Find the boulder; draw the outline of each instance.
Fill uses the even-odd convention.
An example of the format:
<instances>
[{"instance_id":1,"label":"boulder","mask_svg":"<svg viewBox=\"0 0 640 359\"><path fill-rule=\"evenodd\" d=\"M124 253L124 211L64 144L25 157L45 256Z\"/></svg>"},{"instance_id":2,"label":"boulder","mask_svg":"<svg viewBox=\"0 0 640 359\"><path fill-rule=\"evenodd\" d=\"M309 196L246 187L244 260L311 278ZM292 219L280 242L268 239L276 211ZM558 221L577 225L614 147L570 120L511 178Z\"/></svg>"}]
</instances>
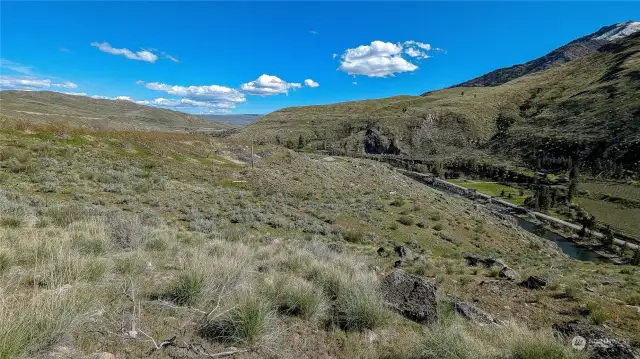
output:
<instances>
[{"instance_id":1,"label":"boulder","mask_svg":"<svg viewBox=\"0 0 640 359\"><path fill-rule=\"evenodd\" d=\"M411 250L408 248L402 245L396 245L394 249L395 253L401 258L410 258L411 256Z\"/></svg>"},{"instance_id":2,"label":"boulder","mask_svg":"<svg viewBox=\"0 0 640 359\"><path fill-rule=\"evenodd\" d=\"M402 270L394 270L391 274L384 278L381 284L381 290L384 298L391 309L411 320L424 325L429 325L435 323L438 317L437 300L437 288L436 284L419 277L411 275Z\"/></svg>"},{"instance_id":3,"label":"boulder","mask_svg":"<svg viewBox=\"0 0 640 359\"><path fill-rule=\"evenodd\" d=\"M379 247L377 251L377 254L380 256L385 256L386 254L386 252L385 248L381 247Z\"/></svg>"},{"instance_id":4,"label":"boulder","mask_svg":"<svg viewBox=\"0 0 640 359\"><path fill-rule=\"evenodd\" d=\"M503 266L498 275L502 278L506 278L506 279L515 281L519 279L519 276L517 272L511 268L507 266Z\"/></svg>"},{"instance_id":5,"label":"boulder","mask_svg":"<svg viewBox=\"0 0 640 359\"><path fill-rule=\"evenodd\" d=\"M498 267L503 268L505 265L501 260L492 258L484 258L479 256L473 255L465 255L464 257L466 260L468 265L473 266L482 266L486 268Z\"/></svg>"},{"instance_id":6,"label":"boulder","mask_svg":"<svg viewBox=\"0 0 640 359\"><path fill-rule=\"evenodd\" d=\"M520 283L521 286L531 289L541 289L547 286L547 280L541 277L537 276L530 276L528 279Z\"/></svg>"},{"instance_id":7,"label":"boulder","mask_svg":"<svg viewBox=\"0 0 640 359\"><path fill-rule=\"evenodd\" d=\"M573 345L577 349L586 350L589 359L640 359L640 357L634 353L633 349L628 342L614 337L606 328L583 321L573 321L555 324L552 327L554 334L558 337Z\"/></svg>"}]
</instances>

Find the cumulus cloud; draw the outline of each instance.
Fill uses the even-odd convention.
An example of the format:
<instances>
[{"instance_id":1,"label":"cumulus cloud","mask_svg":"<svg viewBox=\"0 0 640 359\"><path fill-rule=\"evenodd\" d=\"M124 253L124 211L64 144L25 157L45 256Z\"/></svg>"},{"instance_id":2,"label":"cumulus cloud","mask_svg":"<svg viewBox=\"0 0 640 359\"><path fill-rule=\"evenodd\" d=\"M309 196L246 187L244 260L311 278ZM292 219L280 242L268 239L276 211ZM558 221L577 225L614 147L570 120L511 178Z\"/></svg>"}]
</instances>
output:
<instances>
[{"instance_id":1,"label":"cumulus cloud","mask_svg":"<svg viewBox=\"0 0 640 359\"><path fill-rule=\"evenodd\" d=\"M31 75L32 73L32 67L8 60L9 59L0 58L0 68L7 69L25 75Z\"/></svg>"},{"instance_id":2,"label":"cumulus cloud","mask_svg":"<svg viewBox=\"0 0 640 359\"><path fill-rule=\"evenodd\" d=\"M72 82L54 83L49 79L42 79L34 77L21 77L0 75L0 89L34 90L44 90L52 88L59 88L74 89L78 87L78 85Z\"/></svg>"},{"instance_id":3,"label":"cumulus cloud","mask_svg":"<svg viewBox=\"0 0 640 359\"><path fill-rule=\"evenodd\" d=\"M126 48L116 48L112 47L109 43L105 42L102 43L94 42L90 44L90 45L99 49L100 51L114 55L120 55L124 56L129 59L154 63L159 58L152 51L144 49L140 51L134 52Z\"/></svg>"},{"instance_id":4,"label":"cumulus cloud","mask_svg":"<svg viewBox=\"0 0 640 359\"><path fill-rule=\"evenodd\" d=\"M304 82L304 84L308 87L314 88L319 86L319 83L316 82L311 79L305 79Z\"/></svg>"},{"instance_id":5,"label":"cumulus cloud","mask_svg":"<svg viewBox=\"0 0 640 359\"><path fill-rule=\"evenodd\" d=\"M356 85L359 84L355 81L351 83L354 85Z\"/></svg>"},{"instance_id":6,"label":"cumulus cloud","mask_svg":"<svg viewBox=\"0 0 640 359\"><path fill-rule=\"evenodd\" d=\"M362 45L355 48L347 49L343 54L339 56L340 65L337 69L352 75L361 75L371 77L382 77L393 76L397 73L416 71L419 66L402 56L406 55L417 60L429 58L426 52L432 49L430 44L409 40L402 43L393 43L376 40L367 45ZM334 53L333 58L339 57Z\"/></svg>"},{"instance_id":7,"label":"cumulus cloud","mask_svg":"<svg viewBox=\"0 0 640 359\"><path fill-rule=\"evenodd\" d=\"M288 89L297 89L303 86L299 83L289 83L275 76L264 74L257 79L241 85L242 90L251 95L268 96L282 94L288 94Z\"/></svg>"},{"instance_id":8,"label":"cumulus cloud","mask_svg":"<svg viewBox=\"0 0 640 359\"><path fill-rule=\"evenodd\" d=\"M244 94L235 89L223 86L216 85L194 86L188 86L170 85L156 82L146 83L145 87L151 90L164 92L168 94L198 101L204 101L214 103L227 103L232 104L244 102L246 101Z\"/></svg>"},{"instance_id":9,"label":"cumulus cloud","mask_svg":"<svg viewBox=\"0 0 640 359\"><path fill-rule=\"evenodd\" d=\"M238 103L246 102L246 96L241 92L235 89L223 86L216 85L194 86L186 86L172 85L156 82L146 83L140 80L135 83L142 85L151 90L163 92L169 95L180 97L179 99L159 98L152 100L135 101L137 103L152 106L182 110L189 110L190 112L215 111L222 109L234 109Z\"/></svg>"}]
</instances>

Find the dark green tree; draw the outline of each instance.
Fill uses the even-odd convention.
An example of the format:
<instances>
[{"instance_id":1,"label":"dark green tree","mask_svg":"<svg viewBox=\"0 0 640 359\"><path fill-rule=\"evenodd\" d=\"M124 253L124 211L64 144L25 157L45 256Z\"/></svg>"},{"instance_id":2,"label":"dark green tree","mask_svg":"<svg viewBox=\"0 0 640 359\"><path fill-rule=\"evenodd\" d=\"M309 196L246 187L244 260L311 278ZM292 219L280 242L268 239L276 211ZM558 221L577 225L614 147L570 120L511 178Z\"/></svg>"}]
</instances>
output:
<instances>
[{"instance_id":1,"label":"dark green tree","mask_svg":"<svg viewBox=\"0 0 640 359\"><path fill-rule=\"evenodd\" d=\"M303 148L305 144L304 143L304 139L301 133L299 136L298 143L298 147L296 148L301 149Z\"/></svg>"}]
</instances>

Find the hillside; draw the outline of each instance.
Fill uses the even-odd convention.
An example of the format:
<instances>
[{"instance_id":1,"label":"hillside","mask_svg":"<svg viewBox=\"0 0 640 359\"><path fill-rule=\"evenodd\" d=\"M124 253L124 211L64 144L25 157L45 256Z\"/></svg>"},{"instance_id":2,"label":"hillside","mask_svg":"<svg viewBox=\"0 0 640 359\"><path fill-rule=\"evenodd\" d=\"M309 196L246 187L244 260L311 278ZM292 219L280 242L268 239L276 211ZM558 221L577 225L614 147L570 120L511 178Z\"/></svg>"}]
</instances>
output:
<instances>
[{"instance_id":1,"label":"hillside","mask_svg":"<svg viewBox=\"0 0 640 359\"><path fill-rule=\"evenodd\" d=\"M230 124L234 126L245 126L253 122L261 117L263 115L255 114L229 114L227 115L198 115L198 117L203 118L208 120L212 120L221 123L226 123Z\"/></svg>"},{"instance_id":2,"label":"hillside","mask_svg":"<svg viewBox=\"0 0 640 359\"><path fill-rule=\"evenodd\" d=\"M573 41L541 57L531 61L506 68L497 69L486 74L454 86L452 87L478 87L497 86L520 77L537 72L566 63L588 54L592 53L602 46L621 37L630 35L640 30L640 22L634 21L628 21L628 22L606 26L596 32Z\"/></svg>"},{"instance_id":3,"label":"hillside","mask_svg":"<svg viewBox=\"0 0 640 359\"><path fill-rule=\"evenodd\" d=\"M246 165L249 150L197 134L72 129L60 136L58 130L8 121L0 132L0 291L0 358L201 358L230 352L233 358L274 358L584 359L588 356L553 336L552 325L576 319L586 320L585 328L640 343L640 322L634 305L638 305L638 267L576 261L567 257L552 243L523 230L510 221L471 201L442 194L374 161L300 153L273 146L255 146L255 168ZM401 268L421 285L436 288L428 302L418 301L417 306L430 306L427 325L415 324L414 307L400 311L385 293L389 276ZM518 284L533 274L549 283L535 290ZM492 266L478 265L468 258L494 258ZM407 297L424 295L401 287Z\"/></svg>"},{"instance_id":4,"label":"hillside","mask_svg":"<svg viewBox=\"0 0 640 359\"><path fill-rule=\"evenodd\" d=\"M638 160L640 137L638 122L640 103L640 32L599 48L596 52L559 66L523 77L496 87L451 88L432 92L425 96L404 96L373 100L349 102L329 105L288 108L267 115L246 127L235 138L246 141L251 136L264 142L297 144L300 136L309 147L333 147L350 151L380 153L399 148L402 153L417 158L451 157L470 154L504 156L517 161L532 160L534 146L543 146L550 156L569 156L590 161L598 158L623 164L627 169L635 166ZM499 116L513 122L507 133L497 137L496 122Z\"/></svg>"},{"instance_id":5,"label":"hillside","mask_svg":"<svg viewBox=\"0 0 640 359\"><path fill-rule=\"evenodd\" d=\"M174 131L186 131L194 129L205 130L217 130L226 129L231 126L184 113L170 110L146 106L123 100L94 99L90 97L64 94L58 92L42 91L0 91L0 115L44 123L61 121L74 126L92 128L132 129Z\"/></svg>"}]
</instances>

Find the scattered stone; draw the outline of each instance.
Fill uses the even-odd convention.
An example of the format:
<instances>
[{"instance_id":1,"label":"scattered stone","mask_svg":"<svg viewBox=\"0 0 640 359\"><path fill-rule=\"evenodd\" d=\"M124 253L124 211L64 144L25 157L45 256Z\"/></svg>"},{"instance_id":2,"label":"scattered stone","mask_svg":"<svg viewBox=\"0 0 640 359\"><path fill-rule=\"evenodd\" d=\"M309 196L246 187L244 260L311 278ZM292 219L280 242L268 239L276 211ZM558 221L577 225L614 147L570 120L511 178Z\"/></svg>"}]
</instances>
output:
<instances>
[{"instance_id":1,"label":"scattered stone","mask_svg":"<svg viewBox=\"0 0 640 359\"><path fill-rule=\"evenodd\" d=\"M489 325L501 325L498 321L493 318L490 314L474 306L460 300L455 297L450 296L453 303L454 309L456 313L466 319L480 324Z\"/></svg>"},{"instance_id":2,"label":"scattered stone","mask_svg":"<svg viewBox=\"0 0 640 359\"><path fill-rule=\"evenodd\" d=\"M500 271L499 276L502 278L506 278L506 279L515 281L519 279L518 273L514 270L508 266L504 266Z\"/></svg>"},{"instance_id":3,"label":"scattered stone","mask_svg":"<svg viewBox=\"0 0 640 359\"><path fill-rule=\"evenodd\" d=\"M485 258L473 255L467 255L463 257L466 259L469 266L478 266L480 265L486 268L499 267L501 268L506 266L501 260L497 259L489 258Z\"/></svg>"},{"instance_id":4,"label":"scattered stone","mask_svg":"<svg viewBox=\"0 0 640 359\"><path fill-rule=\"evenodd\" d=\"M435 323L438 317L437 302L437 288L436 284L419 277L411 275L401 270L395 270L382 281L381 287L384 298L392 309L407 318L421 324L428 325Z\"/></svg>"},{"instance_id":5,"label":"scattered stone","mask_svg":"<svg viewBox=\"0 0 640 359\"><path fill-rule=\"evenodd\" d=\"M547 286L548 282L544 278L537 276L530 276L528 279L520 283L521 286L531 289L541 289Z\"/></svg>"},{"instance_id":6,"label":"scattered stone","mask_svg":"<svg viewBox=\"0 0 640 359\"><path fill-rule=\"evenodd\" d=\"M395 253L401 258L409 258L411 255L411 251L410 249L406 247L401 245L397 245L394 249Z\"/></svg>"},{"instance_id":7,"label":"scattered stone","mask_svg":"<svg viewBox=\"0 0 640 359\"><path fill-rule=\"evenodd\" d=\"M386 255L386 251L385 248L381 247L379 249L378 247L377 254L380 256L384 256Z\"/></svg>"},{"instance_id":8,"label":"scattered stone","mask_svg":"<svg viewBox=\"0 0 640 359\"><path fill-rule=\"evenodd\" d=\"M398 260L394 262L393 265L394 268L397 268L405 265L405 262L402 260Z\"/></svg>"},{"instance_id":9,"label":"scattered stone","mask_svg":"<svg viewBox=\"0 0 640 359\"><path fill-rule=\"evenodd\" d=\"M324 161L329 162L334 162L335 160L335 158L328 156L330 157L327 157L323 158Z\"/></svg>"},{"instance_id":10,"label":"scattered stone","mask_svg":"<svg viewBox=\"0 0 640 359\"><path fill-rule=\"evenodd\" d=\"M623 340L613 337L609 330L603 327L599 326L583 321L572 321L552 325L553 332L556 336L570 343L577 349L583 348L587 353L589 359L640 359L634 352L629 343Z\"/></svg>"}]
</instances>

